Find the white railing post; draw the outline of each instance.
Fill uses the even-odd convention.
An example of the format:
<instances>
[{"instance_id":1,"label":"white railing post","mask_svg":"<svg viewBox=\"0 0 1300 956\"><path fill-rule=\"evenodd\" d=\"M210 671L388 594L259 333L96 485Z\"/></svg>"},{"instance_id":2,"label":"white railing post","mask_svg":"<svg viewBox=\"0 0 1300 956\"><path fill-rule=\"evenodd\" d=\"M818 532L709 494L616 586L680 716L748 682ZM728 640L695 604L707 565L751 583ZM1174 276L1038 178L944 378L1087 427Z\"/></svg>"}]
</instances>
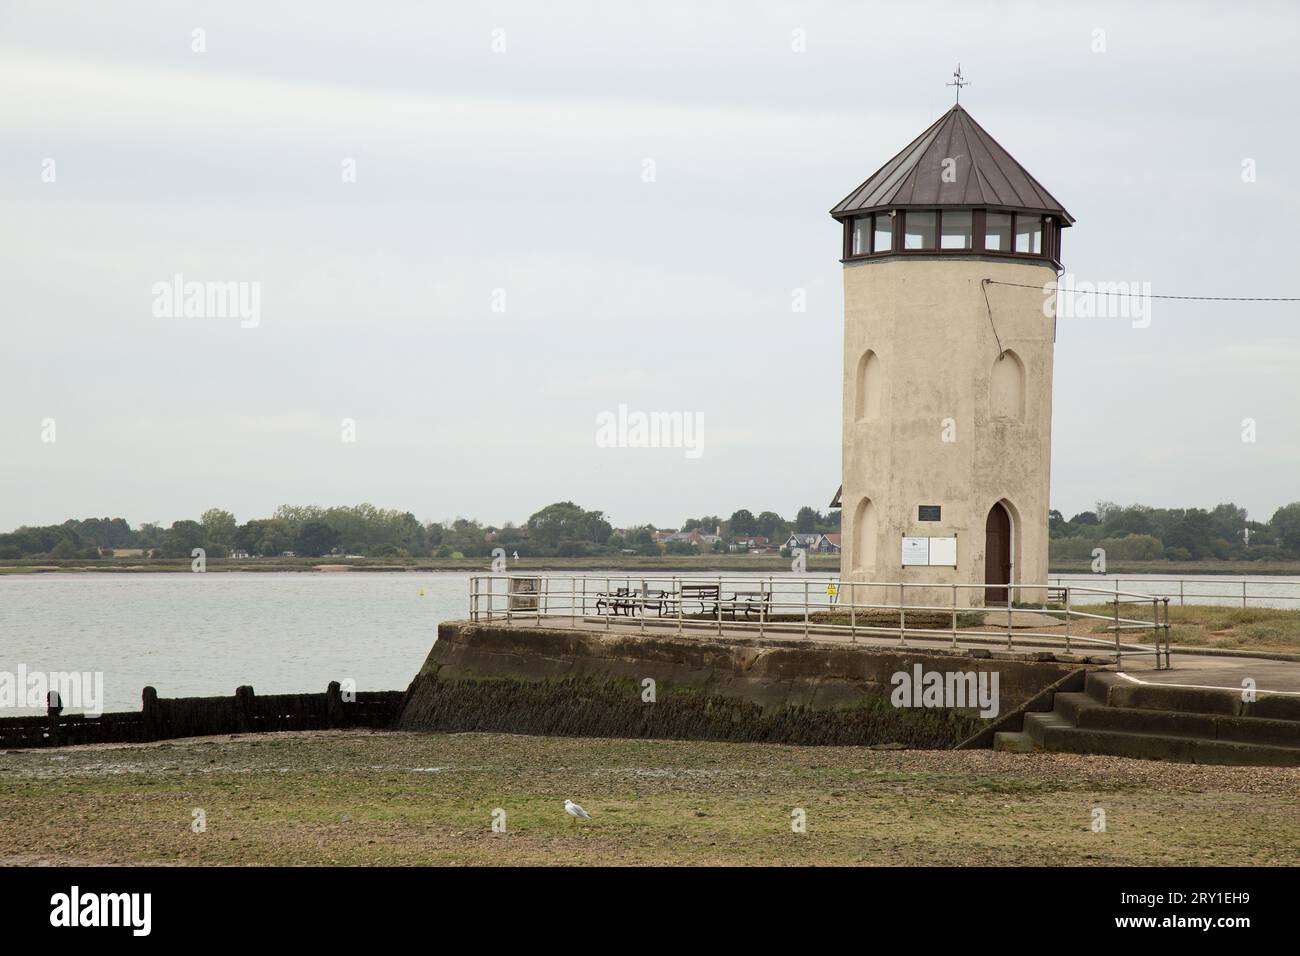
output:
<instances>
[{"instance_id":1,"label":"white railing post","mask_svg":"<svg viewBox=\"0 0 1300 956\"><path fill-rule=\"evenodd\" d=\"M1119 597L1117 592L1115 597L1114 610L1114 620L1116 651L1116 659L1117 667L1121 665L1122 661L1122 651L1120 638Z\"/></svg>"},{"instance_id":2,"label":"white railing post","mask_svg":"<svg viewBox=\"0 0 1300 956\"><path fill-rule=\"evenodd\" d=\"M1167 597L1163 599L1164 611L1164 624L1163 624L1165 644L1165 669L1170 669L1171 665L1170 660L1170 641L1169 604L1169 600Z\"/></svg>"},{"instance_id":3,"label":"white railing post","mask_svg":"<svg viewBox=\"0 0 1300 956\"><path fill-rule=\"evenodd\" d=\"M805 577L804 584L804 625L803 634L806 639L809 634L809 583Z\"/></svg>"},{"instance_id":4,"label":"white railing post","mask_svg":"<svg viewBox=\"0 0 1300 956\"><path fill-rule=\"evenodd\" d=\"M952 616L951 620L952 642L952 648L957 649L957 600L958 596L957 591L957 585L954 583L951 588L952 604Z\"/></svg>"},{"instance_id":5,"label":"white railing post","mask_svg":"<svg viewBox=\"0 0 1300 956\"><path fill-rule=\"evenodd\" d=\"M906 645L905 597L905 584L900 581L899 586L900 601L899 606L900 645Z\"/></svg>"},{"instance_id":6,"label":"white railing post","mask_svg":"<svg viewBox=\"0 0 1300 956\"><path fill-rule=\"evenodd\" d=\"M850 581L850 613L851 635L851 643L856 643L856 582Z\"/></svg>"},{"instance_id":7,"label":"white railing post","mask_svg":"<svg viewBox=\"0 0 1300 956\"><path fill-rule=\"evenodd\" d=\"M677 632L679 636L683 633L683 617L684 597L682 593L680 580L674 577L674 587L676 592L677 620Z\"/></svg>"},{"instance_id":8,"label":"white railing post","mask_svg":"<svg viewBox=\"0 0 1300 956\"><path fill-rule=\"evenodd\" d=\"M1009 581L1006 589L1007 609L1007 650L1013 649L1012 636L1013 623L1012 619L1013 609L1013 592L1011 583Z\"/></svg>"},{"instance_id":9,"label":"white railing post","mask_svg":"<svg viewBox=\"0 0 1300 956\"><path fill-rule=\"evenodd\" d=\"M1160 638L1162 627L1163 627L1160 614L1161 602L1167 602L1168 597L1155 597L1153 601L1154 605L1153 609L1155 618L1155 626L1154 630L1156 638L1155 651L1155 668L1158 670L1162 669L1160 658Z\"/></svg>"},{"instance_id":10,"label":"white railing post","mask_svg":"<svg viewBox=\"0 0 1300 956\"><path fill-rule=\"evenodd\" d=\"M1071 596L1071 588L1067 585L1065 589L1065 650L1067 654L1070 653L1071 628L1072 603Z\"/></svg>"},{"instance_id":11,"label":"white railing post","mask_svg":"<svg viewBox=\"0 0 1300 956\"><path fill-rule=\"evenodd\" d=\"M722 634L722 578L719 576L717 580L717 588L715 608L717 619L717 632L719 636Z\"/></svg>"}]
</instances>

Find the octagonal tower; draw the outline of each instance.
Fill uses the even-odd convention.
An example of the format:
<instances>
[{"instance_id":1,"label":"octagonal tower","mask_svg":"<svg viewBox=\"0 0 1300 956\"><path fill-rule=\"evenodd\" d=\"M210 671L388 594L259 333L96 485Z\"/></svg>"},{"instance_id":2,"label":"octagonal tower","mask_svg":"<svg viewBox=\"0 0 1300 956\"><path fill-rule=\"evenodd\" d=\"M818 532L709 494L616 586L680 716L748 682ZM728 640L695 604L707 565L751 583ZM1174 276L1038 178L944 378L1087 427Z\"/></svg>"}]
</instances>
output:
<instances>
[{"instance_id":1,"label":"octagonal tower","mask_svg":"<svg viewBox=\"0 0 1300 956\"><path fill-rule=\"evenodd\" d=\"M955 586L960 606L1041 599L1043 592L1007 586L1041 584L1047 580L1052 372L1056 299L1047 295L1060 268L1061 231L1075 221L1058 201L959 106L955 106L830 211L842 225L845 309L843 414L842 579L935 585L906 591L908 603L950 604ZM898 596L859 589L858 601Z\"/></svg>"}]
</instances>

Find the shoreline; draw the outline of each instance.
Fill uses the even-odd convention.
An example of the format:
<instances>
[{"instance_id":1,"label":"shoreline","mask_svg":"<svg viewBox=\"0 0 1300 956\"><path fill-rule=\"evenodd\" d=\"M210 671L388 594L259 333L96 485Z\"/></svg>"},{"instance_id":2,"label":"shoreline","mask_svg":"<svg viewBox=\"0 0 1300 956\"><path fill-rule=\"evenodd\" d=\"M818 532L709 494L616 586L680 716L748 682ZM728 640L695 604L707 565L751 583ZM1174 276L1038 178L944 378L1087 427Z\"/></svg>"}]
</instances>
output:
<instances>
[{"instance_id":1,"label":"shoreline","mask_svg":"<svg viewBox=\"0 0 1300 956\"><path fill-rule=\"evenodd\" d=\"M791 560L772 555L686 558L610 558L606 560L527 558L511 563L508 573L564 574L569 573L763 573L789 573ZM318 561L276 558L251 560L208 559L206 572L243 573L299 572L304 573L491 573L489 559L411 559L401 563L363 560L348 562L325 558ZM1300 562L1162 562L1115 562L1101 578L1130 575L1234 577L1259 578L1300 576ZM191 573L189 559L160 559L141 563L112 560L93 562L0 563L0 576L17 575L105 573L111 574ZM841 572L839 555L816 555L807 558L807 572L836 576ZM1050 565L1049 576L1093 577L1088 562Z\"/></svg>"}]
</instances>

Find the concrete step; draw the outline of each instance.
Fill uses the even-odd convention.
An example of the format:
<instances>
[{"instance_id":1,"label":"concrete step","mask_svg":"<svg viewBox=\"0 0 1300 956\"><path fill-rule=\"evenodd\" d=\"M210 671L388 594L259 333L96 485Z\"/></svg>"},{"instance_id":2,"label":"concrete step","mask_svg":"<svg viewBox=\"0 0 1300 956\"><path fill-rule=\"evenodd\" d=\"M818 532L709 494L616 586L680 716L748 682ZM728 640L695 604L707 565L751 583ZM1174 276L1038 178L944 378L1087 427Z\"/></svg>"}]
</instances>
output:
<instances>
[{"instance_id":1,"label":"concrete step","mask_svg":"<svg viewBox=\"0 0 1300 956\"><path fill-rule=\"evenodd\" d=\"M1073 729L1074 725L1067 719L1055 711L1048 712L1034 712L1025 714L1023 724L1023 731L1040 747L1046 747L1047 731L1063 728Z\"/></svg>"},{"instance_id":2,"label":"concrete step","mask_svg":"<svg viewBox=\"0 0 1300 956\"><path fill-rule=\"evenodd\" d=\"M997 751L1019 753L1029 753L1037 751L1039 748L1028 734L1021 732L997 732L994 736L993 749Z\"/></svg>"},{"instance_id":3,"label":"concrete step","mask_svg":"<svg viewBox=\"0 0 1300 956\"><path fill-rule=\"evenodd\" d=\"M1125 708L1102 705L1088 694L1055 694L1055 710L1078 728L1192 737L1245 743L1300 747L1300 722L1252 717L1237 717L1135 708Z\"/></svg>"},{"instance_id":4,"label":"concrete step","mask_svg":"<svg viewBox=\"0 0 1300 956\"><path fill-rule=\"evenodd\" d=\"M1141 759L1152 759L1201 764L1279 766L1300 766L1300 748L1196 737L1138 733L1075 727L1057 715L1056 722L1038 722L1038 730L1029 734L1044 750L1084 754L1104 754ZM1026 720L1027 730L1031 718L1039 715L1027 715Z\"/></svg>"},{"instance_id":5,"label":"concrete step","mask_svg":"<svg viewBox=\"0 0 1300 956\"><path fill-rule=\"evenodd\" d=\"M1102 671L1089 672L1085 680L1085 693L1103 705L1108 703L1109 692L1112 687L1124 683L1124 679L1113 673Z\"/></svg>"},{"instance_id":6,"label":"concrete step","mask_svg":"<svg viewBox=\"0 0 1300 956\"><path fill-rule=\"evenodd\" d=\"M1057 694L1054 702L1056 710L1074 726L1100 730L1201 737L1217 739L1216 718L1212 715L1113 707L1100 703L1092 695L1081 694Z\"/></svg>"},{"instance_id":7,"label":"concrete step","mask_svg":"<svg viewBox=\"0 0 1300 956\"><path fill-rule=\"evenodd\" d=\"M1261 693L1255 701L1243 701L1239 690L1192 687L1175 684L1135 683L1113 672L1093 671L1086 676L1085 693L1099 703L1119 708L1153 710L1171 712L1300 722L1300 696Z\"/></svg>"},{"instance_id":8,"label":"concrete step","mask_svg":"<svg viewBox=\"0 0 1300 956\"><path fill-rule=\"evenodd\" d=\"M1082 710L1089 707L1100 707L1104 706L1086 692L1057 692L1053 698L1053 709L1072 723L1077 725L1079 721L1079 715Z\"/></svg>"},{"instance_id":9,"label":"concrete step","mask_svg":"<svg viewBox=\"0 0 1300 956\"><path fill-rule=\"evenodd\" d=\"M1225 690L1134 683L1112 672L1088 672L1082 692L1059 691L1053 696L1053 711L1025 713L1022 733L996 733L994 748L1012 752L1027 752L1031 749L1222 765L1300 766L1300 719L1289 719L1297 698L1271 698L1281 703L1260 707L1267 697L1248 703L1240 701L1240 694Z\"/></svg>"}]
</instances>

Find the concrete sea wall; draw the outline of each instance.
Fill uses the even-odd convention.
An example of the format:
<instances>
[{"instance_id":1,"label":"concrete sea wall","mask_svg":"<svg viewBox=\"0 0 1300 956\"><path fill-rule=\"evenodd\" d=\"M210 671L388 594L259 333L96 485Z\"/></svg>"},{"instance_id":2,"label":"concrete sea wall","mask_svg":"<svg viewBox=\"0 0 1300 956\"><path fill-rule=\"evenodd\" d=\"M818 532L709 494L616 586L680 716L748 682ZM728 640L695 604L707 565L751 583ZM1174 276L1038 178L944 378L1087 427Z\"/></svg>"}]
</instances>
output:
<instances>
[{"instance_id":1,"label":"concrete sea wall","mask_svg":"<svg viewBox=\"0 0 1300 956\"><path fill-rule=\"evenodd\" d=\"M402 730L757 741L815 745L898 745L917 748L948 748L987 725L974 708L898 708L891 704L892 675L921 665L925 671L997 673L1000 714L1012 710L1078 666L1047 660L989 656L989 651L955 652L797 640L717 638L697 634L626 636L591 630L444 622L426 662L408 690L397 725Z\"/></svg>"}]
</instances>

